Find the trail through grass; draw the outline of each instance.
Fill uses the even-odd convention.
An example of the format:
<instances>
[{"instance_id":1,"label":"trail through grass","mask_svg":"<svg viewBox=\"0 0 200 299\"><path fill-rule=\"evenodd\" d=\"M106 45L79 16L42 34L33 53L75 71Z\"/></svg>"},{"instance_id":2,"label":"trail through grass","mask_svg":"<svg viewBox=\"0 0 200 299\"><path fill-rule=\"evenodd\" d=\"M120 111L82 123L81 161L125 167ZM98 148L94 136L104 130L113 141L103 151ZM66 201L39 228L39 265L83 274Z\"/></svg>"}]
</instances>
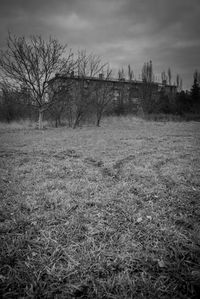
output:
<instances>
[{"instance_id":1,"label":"trail through grass","mask_svg":"<svg viewBox=\"0 0 200 299\"><path fill-rule=\"evenodd\" d=\"M0 132L0 195L1 199L0 216L0 248L1 252L0 269L0 290L2 298L197 298L200 291L200 146L200 124L196 122L149 122L133 118L113 118L104 120L100 128L86 127L75 130L65 128L51 129L41 131L30 129L13 129L2 128Z\"/></svg>"}]
</instances>

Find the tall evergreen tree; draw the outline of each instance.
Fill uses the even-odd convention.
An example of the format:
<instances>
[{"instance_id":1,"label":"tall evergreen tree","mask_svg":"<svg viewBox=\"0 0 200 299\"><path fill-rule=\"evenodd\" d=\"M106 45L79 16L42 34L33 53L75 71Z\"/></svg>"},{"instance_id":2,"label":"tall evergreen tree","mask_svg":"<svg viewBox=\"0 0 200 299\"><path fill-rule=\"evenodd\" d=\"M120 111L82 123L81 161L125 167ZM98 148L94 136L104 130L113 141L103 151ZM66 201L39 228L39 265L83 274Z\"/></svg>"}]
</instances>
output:
<instances>
[{"instance_id":1,"label":"tall evergreen tree","mask_svg":"<svg viewBox=\"0 0 200 299\"><path fill-rule=\"evenodd\" d=\"M199 83L200 79L199 81L200 77L200 73L196 70L194 73L194 79L193 84L191 90L191 97L194 105L195 104L196 104L200 102L200 81Z\"/></svg>"}]
</instances>

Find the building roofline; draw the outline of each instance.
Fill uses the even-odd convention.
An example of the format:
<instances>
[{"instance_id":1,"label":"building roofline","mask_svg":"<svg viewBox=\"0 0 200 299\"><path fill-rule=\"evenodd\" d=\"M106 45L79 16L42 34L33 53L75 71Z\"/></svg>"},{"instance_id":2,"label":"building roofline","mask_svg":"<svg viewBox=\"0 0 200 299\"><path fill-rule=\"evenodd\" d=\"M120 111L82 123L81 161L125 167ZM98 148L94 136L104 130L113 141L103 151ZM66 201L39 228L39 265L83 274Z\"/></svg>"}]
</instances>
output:
<instances>
[{"instance_id":1,"label":"building roofline","mask_svg":"<svg viewBox=\"0 0 200 299\"><path fill-rule=\"evenodd\" d=\"M75 80L80 79L93 81L118 83L118 84L120 83L130 84L132 83L137 84L141 84L144 82L140 80L128 80L124 78L125 79L119 79L112 77L108 79L107 78L103 78L87 76L82 76L66 74L61 74L57 73L53 78L48 81L49 82L55 81L57 79L64 79L62 80L68 79ZM178 87L175 85L171 85L165 84L158 82L152 82L152 84L157 85L160 87L164 87L162 86L169 87Z\"/></svg>"}]
</instances>

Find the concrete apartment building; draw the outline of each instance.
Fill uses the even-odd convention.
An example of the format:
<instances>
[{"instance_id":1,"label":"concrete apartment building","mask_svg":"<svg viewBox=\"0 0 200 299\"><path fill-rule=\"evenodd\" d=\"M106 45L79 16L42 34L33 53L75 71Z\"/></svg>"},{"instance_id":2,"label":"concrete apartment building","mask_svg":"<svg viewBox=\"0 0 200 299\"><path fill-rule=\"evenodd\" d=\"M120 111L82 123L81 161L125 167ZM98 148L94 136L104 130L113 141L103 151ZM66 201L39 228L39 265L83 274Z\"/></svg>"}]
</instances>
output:
<instances>
[{"instance_id":1,"label":"concrete apartment building","mask_svg":"<svg viewBox=\"0 0 200 299\"><path fill-rule=\"evenodd\" d=\"M74 71L70 74L56 74L54 78L49 81L49 88L50 94L53 94L52 91L61 90L61 89L75 93L81 85L85 90L96 90L102 88L106 88L112 90L112 102L114 106L116 102L123 101L123 104L127 102L132 103L133 112L136 112L144 94L145 88L151 88L151 93L155 100L159 99L159 96L161 92L172 97L177 93L177 87L174 85L168 85L165 81L161 83L154 82L145 84L143 81L133 80L128 80L124 78L120 79L114 78L104 78L102 73L97 77L80 76L74 75Z\"/></svg>"}]
</instances>

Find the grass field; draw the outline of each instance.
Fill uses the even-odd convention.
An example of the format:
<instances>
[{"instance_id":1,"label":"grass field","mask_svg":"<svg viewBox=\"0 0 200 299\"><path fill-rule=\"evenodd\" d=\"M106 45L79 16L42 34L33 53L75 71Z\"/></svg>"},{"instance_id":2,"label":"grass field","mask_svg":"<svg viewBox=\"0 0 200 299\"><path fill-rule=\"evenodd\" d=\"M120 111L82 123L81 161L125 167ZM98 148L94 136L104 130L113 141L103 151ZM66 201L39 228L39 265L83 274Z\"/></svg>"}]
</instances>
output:
<instances>
[{"instance_id":1,"label":"grass field","mask_svg":"<svg viewBox=\"0 0 200 299\"><path fill-rule=\"evenodd\" d=\"M85 127L74 130L63 127L56 129L51 128L41 131L30 128L1 127L0 132L0 195L1 199L0 218L0 268L0 297L5 298L160 298L197 298L200 293L200 122L149 122L135 118L111 118L103 120L101 128Z\"/></svg>"}]
</instances>

